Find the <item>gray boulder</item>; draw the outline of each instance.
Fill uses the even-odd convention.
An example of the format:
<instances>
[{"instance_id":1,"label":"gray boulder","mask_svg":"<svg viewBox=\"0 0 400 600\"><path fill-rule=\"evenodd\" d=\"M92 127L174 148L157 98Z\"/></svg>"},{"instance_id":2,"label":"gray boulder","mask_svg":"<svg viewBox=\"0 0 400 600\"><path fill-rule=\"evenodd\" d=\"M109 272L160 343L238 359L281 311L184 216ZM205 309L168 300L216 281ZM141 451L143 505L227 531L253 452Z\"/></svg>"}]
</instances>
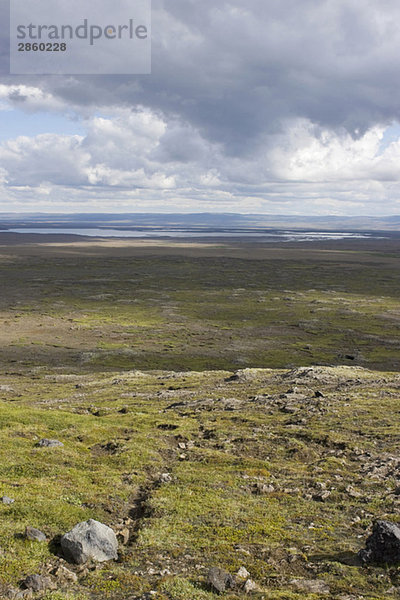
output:
<instances>
[{"instance_id":1,"label":"gray boulder","mask_svg":"<svg viewBox=\"0 0 400 600\"><path fill-rule=\"evenodd\" d=\"M60 447L64 446L64 444L58 440L52 439L42 438L37 444L38 447Z\"/></svg>"},{"instance_id":2,"label":"gray boulder","mask_svg":"<svg viewBox=\"0 0 400 600\"><path fill-rule=\"evenodd\" d=\"M214 567L209 570L208 576L208 582L213 592L222 593L228 588L233 588L235 583L233 577L226 571L218 567Z\"/></svg>"},{"instance_id":3,"label":"gray boulder","mask_svg":"<svg viewBox=\"0 0 400 600\"><path fill-rule=\"evenodd\" d=\"M38 574L32 574L34 575L29 575L24 579L23 584L25 588L30 589L35 592L43 591L47 589L56 587L52 583L49 577L44 577Z\"/></svg>"},{"instance_id":4,"label":"gray boulder","mask_svg":"<svg viewBox=\"0 0 400 600\"><path fill-rule=\"evenodd\" d=\"M372 563L383 564L395 564L400 563L400 528L395 524L387 521L379 520L374 524L372 534L366 539L366 548L361 550L358 554L361 561L366 564Z\"/></svg>"},{"instance_id":5,"label":"gray boulder","mask_svg":"<svg viewBox=\"0 0 400 600\"><path fill-rule=\"evenodd\" d=\"M46 535L41 531L33 527L29 526L27 526L25 530L25 538L28 539L32 541L45 542L46 540Z\"/></svg>"},{"instance_id":6,"label":"gray boulder","mask_svg":"<svg viewBox=\"0 0 400 600\"><path fill-rule=\"evenodd\" d=\"M79 523L70 531L61 537L61 548L66 559L79 564L85 563L90 559L100 562L117 559L118 542L114 531L109 527L93 519Z\"/></svg>"}]
</instances>

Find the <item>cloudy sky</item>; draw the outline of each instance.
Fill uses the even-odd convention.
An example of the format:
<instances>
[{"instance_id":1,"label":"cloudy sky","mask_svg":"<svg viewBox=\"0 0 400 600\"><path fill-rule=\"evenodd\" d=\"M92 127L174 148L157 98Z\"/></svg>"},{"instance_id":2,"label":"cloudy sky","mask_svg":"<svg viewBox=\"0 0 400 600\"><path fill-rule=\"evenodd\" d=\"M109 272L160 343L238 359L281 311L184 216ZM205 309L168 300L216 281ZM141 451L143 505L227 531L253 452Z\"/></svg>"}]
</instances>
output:
<instances>
[{"instance_id":1,"label":"cloudy sky","mask_svg":"<svg viewBox=\"0 0 400 600\"><path fill-rule=\"evenodd\" d=\"M1 75L0 80L0 211L51 212L238 212L242 213L368 215L400 214L400 2L394 0L264 0L153 0L152 21L152 75L67 76ZM8 68L8 36L6 19L2 19L1 57L4 74Z\"/></svg>"}]
</instances>

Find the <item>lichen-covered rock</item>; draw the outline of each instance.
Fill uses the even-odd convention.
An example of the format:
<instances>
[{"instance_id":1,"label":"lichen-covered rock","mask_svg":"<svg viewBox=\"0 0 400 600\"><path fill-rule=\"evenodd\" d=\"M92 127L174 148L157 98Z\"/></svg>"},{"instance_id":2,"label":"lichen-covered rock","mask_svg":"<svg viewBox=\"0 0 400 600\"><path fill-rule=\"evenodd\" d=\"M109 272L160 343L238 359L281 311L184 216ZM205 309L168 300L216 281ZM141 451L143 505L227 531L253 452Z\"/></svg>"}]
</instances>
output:
<instances>
[{"instance_id":1,"label":"lichen-covered rock","mask_svg":"<svg viewBox=\"0 0 400 600\"><path fill-rule=\"evenodd\" d=\"M86 562L90 559L100 562L102 562L118 558L118 542L114 531L109 527L93 519L79 523L69 532L62 536L61 541L61 547L65 558L78 564L82 564Z\"/></svg>"},{"instance_id":2,"label":"lichen-covered rock","mask_svg":"<svg viewBox=\"0 0 400 600\"><path fill-rule=\"evenodd\" d=\"M361 550L358 555L360 559L363 563L394 564L400 563L400 528L395 524L387 521L379 520L374 524L372 534L366 539L366 548Z\"/></svg>"},{"instance_id":3,"label":"lichen-covered rock","mask_svg":"<svg viewBox=\"0 0 400 600\"><path fill-rule=\"evenodd\" d=\"M248 594L252 593L253 592L259 592L260 590L259 586L251 579L248 579L245 583L243 588L245 593Z\"/></svg>"},{"instance_id":4,"label":"lichen-covered rock","mask_svg":"<svg viewBox=\"0 0 400 600\"><path fill-rule=\"evenodd\" d=\"M244 566L240 567L235 576L241 580L247 580L250 576L250 574Z\"/></svg>"}]
</instances>

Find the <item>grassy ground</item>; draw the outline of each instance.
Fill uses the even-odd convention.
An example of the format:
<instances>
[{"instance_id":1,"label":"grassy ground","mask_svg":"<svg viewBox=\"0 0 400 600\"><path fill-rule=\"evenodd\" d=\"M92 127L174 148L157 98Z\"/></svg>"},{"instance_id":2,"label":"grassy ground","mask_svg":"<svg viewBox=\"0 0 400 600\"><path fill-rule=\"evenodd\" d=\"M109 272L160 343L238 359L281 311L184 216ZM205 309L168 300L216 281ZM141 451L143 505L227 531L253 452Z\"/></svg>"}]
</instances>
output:
<instances>
[{"instance_id":1,"label":"grassy ground","mask_svg":"<svg viewBox=\"0 0 400 600\"><path fill-rule=\"evenodd\" d=\"M363 545L374 517L399 521L398 464L399 435L397 426L399 377L349 367L319 368L303 371L247 370L235 381L226 381L232 373L215 371L202 373L136 372L72 376L37 372L20 376L5 375L1 384L9 387L1 402L0 480L2 493L15 499L14 504L2 506L0 581L6 588L32 573L54 573L64 561L56 556L58 536L83 519L96 518L119 531L129 529L118 562L78 571L79 583L47 593L48 599L88 598L139 598L146 592L157 591L157 598L178 600L215 598L205 586L209 567L219 565L233 574L243 565L261 590L256 597L293 599L325 597L298 591L292 579L322 580L330 587L330 597L338 598L344 593L366 598L390 598L389 588L400 584L398 569L360 567L355 554ZM43 530L51 544L27 541L21 535L28 524ZM35 447L41 437L56 438L64 443L64 447L49 449ZM161 484L160 474L169 473L171 481ZM241 596L240 588L227 594L231 599Z\"/></svg>"},{"instance_id":2,"label":"grassy ground","mask_svg":"<svg viewBox=\"0 0 400 600\"><path fill-rule=\"evenodd\" d=\"M12 505L0 505L0 598L30 573L49 574L56 588L41 594L48 600L153 598L157 600L211 600L216 597L206 585L208 568L219 565L234 574L244 566L258 587L254 598L292 600L325 598L378 600L394 597L400 585L398 568L362 567L356 559L375 517L399 522L399 514L398 335L400 313L397 245L388 248L290 249L188 247L133 249L98 246L37 246L3 247L0 258L1 293L0 302L0 493L16 500ZM113 527L121 541L119 561L79 568L67 564L58 555L58 538L79 521L95 518ZM27 524L39 528L47 535L48 543L30 542L22 535ZM66 583L58 573L62 564L78 574L77 584ZM63 448L39 448L36 444L42 437L62 440ZM308 581L323 583L328 591L311 594L301 588ZM226 594L227 600L243 596L241 585ZM329 367L296 368L309 364L334 365Z\"/></svg>"}]
</instances>

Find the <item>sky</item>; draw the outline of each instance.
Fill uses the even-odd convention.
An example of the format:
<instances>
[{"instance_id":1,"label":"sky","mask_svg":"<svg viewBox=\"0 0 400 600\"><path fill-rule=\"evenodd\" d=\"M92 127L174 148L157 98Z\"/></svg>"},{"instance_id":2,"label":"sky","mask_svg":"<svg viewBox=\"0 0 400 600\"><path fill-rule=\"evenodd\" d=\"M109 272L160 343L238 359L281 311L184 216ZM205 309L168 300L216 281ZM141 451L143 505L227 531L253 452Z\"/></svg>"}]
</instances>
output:
<instances>
[{"instance_id":1,"label":"sky","mask_svg":"<svg viewBox=\"0 0 400 600\"><path fill-rule=\"evenodd\" d=\"M396 0L262 0L152 0L152 71L150 75L96 75L90 76L8 75L8 20L2 0L0 63L4 74L0 76L0 212L221 212L322 215L400 215L400 4Z\"/></svg>"}]
</instances>

